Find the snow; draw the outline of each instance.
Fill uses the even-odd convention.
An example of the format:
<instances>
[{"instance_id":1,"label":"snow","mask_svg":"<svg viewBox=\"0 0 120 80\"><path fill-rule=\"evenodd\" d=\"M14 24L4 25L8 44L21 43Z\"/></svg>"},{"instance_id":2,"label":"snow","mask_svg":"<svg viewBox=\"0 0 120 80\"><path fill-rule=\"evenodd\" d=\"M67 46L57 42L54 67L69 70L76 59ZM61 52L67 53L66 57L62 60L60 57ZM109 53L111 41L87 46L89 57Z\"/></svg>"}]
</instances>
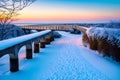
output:
<instances>
[{"instance_id":1,"label":"snow","mask_svg":"<svg viewBox=\"0 0 120 80\"><path fill-rule=\"evenodd\" d=\"M39 31L36 30L31 30L31 33L35 33Z\"/></svg>"},{"instance_id":2,"label":"snow","mask_svg":"<svg viewBox=\"0 0 120 80\"><path fill-rule=\"evenodd\" d=\"M93 27L89 27L91 28L87 29L86 34L87 32L87 35L92 37L93 39L96 38L98 39L103 38L107 38L108 42L109 40L114 46L114 44L118 45L119 48L120 46L120 29L110 28L103 28Z\"/></svg>"},{"instance_id":3,"label":"snow","mask_svg":"<svg viewBox=\"0 0 120 80\"><path fill-rule=\"evenodd\" d=\"M44 31L35 33L26 35L24 36L22 36L14 38L1 41L0 42L0 50L3 50L10 47L23 42L33 39L46 34L52 31L50 30L46 30ZM4 44L3 45L3 43L4 43Z\"/></svg>"},{"instance_id":4,"label":"snow","mask_svg":"<svg viewBox=\"0 0 120 80\"><path fill-rule=\"evenodd\" d=\"M33 55L33 59L29 60L28 61L25 57L25 46L23 46L19 52L19 63L20 69L18 72L12 73L9 70L8 65L9 67L8 55L4 56L1 58L0 59L0 80L41 80L120 80L120 75L119 77L120 71L120 64L113 61L109 58L105 57L105 58L97 54L97 52L90 50L82 45L82 35L76 35L65 32L59 31L59 32L62 36L61 38L57 39L49 45L45 46L47 47L43 49L40 49L40 53L36 54Z\"/></svg>"}]
</instances>

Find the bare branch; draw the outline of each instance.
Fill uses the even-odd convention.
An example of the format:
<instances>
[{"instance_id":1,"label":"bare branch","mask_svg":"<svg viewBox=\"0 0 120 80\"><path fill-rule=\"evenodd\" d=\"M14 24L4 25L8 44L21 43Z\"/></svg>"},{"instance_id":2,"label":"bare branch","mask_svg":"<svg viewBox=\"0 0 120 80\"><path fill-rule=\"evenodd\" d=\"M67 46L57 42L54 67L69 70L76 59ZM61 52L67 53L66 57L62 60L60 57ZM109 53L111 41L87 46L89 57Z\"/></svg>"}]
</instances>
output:
<instances>
[{"instance_id":1,"label":"bare branch","mask_svg":"<svg viewBox=\"0 0 120 80\"><path fill-rule=\"evenodd\" d=\"M17 16L19 11L23 9L33 3L35 0L0 0L0 35L6 36L5 35L8 33L6 32L10 33L7 31L11 31L9 30L5 31L7 30L5 30L8 25L13 21L16 20L13 18ZM9 29L8 27L7 29Z\"/></svg>"}]
</instances>

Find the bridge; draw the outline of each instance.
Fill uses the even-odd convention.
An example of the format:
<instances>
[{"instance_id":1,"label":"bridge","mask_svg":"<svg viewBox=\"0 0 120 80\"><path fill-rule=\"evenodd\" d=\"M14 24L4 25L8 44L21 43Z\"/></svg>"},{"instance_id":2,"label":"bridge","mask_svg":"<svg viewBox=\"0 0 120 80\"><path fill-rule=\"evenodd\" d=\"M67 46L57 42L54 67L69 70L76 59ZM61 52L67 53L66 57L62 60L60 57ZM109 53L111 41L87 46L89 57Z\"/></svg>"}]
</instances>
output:
<instances>
[{"instance_id":1,"label":"bridge","mask_svg":"<svg viewBox=\"0 0 120 80\"><path fill-rule=\"evenodd\" d=\"M32 59L32 53L34 50L34 53L39 53L40 49L39 51L40 48L45 48L45 44L50 44L50 42L54 40L53 30L63 30L65 31L71 29L77 30L83 32L85 35L85 33L87 29L86 27L78 26L62 25L53 25L49 26L48 24L48 26L32 25L27 25L23 26L19 26L23 29L28 30L43 30L45 31L41 31L39 32L26 35L14 38L1 41L0 42L0 58L5 55L8 54L9 54L10 58L10 70L11 72L15 72L19 70L19 64L18 53L21 47L25 45L26 47L26 58L28 59ZM34 49L32 49L32 45L34 42Z\"/></svg>"},{"instance_id":2,"label":"bridge","mask_svg":"<svg viewBox=\"0 0 120 80\"><path fill-rule=\"evenodd\" d=\"M19 26L23 29L28 30L60 30L67 31L72 29L75 30L81 31L82 33L86 33L87 27L83 26L79 26L69 25L64 25L60 24L62 25L17 25Z\"/></svg>"}]
</instances>

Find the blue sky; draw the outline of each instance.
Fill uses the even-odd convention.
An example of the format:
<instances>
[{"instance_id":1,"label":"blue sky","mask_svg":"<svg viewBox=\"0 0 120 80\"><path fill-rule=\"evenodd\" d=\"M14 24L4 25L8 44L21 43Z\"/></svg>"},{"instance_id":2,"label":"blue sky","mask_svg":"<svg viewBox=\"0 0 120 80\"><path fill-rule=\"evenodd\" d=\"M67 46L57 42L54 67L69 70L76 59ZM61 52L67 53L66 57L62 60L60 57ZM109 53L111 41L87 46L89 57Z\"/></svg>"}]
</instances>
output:
<instances>
[{"instance_id":1,"label":"blue sky","mask_svg":"<svg viewBox=\"0 0 120 80\"><path fill-rule=\"evenodd\" d=\"M22 21L28 21L28 23L31 19L31 21L44 22L73 22L90 21L103 21L116 20L120 19L120 0L38 0L35 2L29 7L25 9L21 12L21 16L18 17L25 20Z\"/></svg>"},{"instance_id":2,"label":"blue sky","mask_svg":"<svg viewBox=\"0 0 120 80\"><path fill-rule=\"evenodd\" d=\"M90 3L94 4L92 3L99 4L108 4L106 5L111 4L116 5L116 4L120 5L120 0L38 0L41 4L41 2L48 3L53 3L54 4L55 3L60 4L58 3L67 4L65 3L74 4L78 4L87 3L92 4Z\"/></svg>"}]
</instances>

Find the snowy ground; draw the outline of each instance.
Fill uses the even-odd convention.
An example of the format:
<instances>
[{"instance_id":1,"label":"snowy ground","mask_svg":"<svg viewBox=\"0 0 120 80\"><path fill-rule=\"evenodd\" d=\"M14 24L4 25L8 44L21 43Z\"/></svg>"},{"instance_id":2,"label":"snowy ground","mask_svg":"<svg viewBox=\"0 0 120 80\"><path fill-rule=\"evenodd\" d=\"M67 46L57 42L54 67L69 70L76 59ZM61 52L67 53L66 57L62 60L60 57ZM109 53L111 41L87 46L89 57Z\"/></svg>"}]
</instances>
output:
<instances>
[{"instance_id":1,"label":"snowy ground","mask_svg":"<svg viewBox=\"0 0 120 80\"><path fill-rule=\"evenodd\" d=\"M113 61L108 58L104 58L101 56L97 54L97 52L89 50L88 48L83 47L81 40L81 35L76 35L65 32L59 31L60 34L62 34L62 38L58 39L57 39L45 48L44 49L40 49L40 53L36 54L34 54L34 56L32 60L29 60L25 59L25 47L22 47L19 53L19 61L20 69L18 72L12 73L9 70L9 62L8 55L4 56L5 57L0 58L0 80L120 80L120 64Z\"/></svg>"}]
</instances>

